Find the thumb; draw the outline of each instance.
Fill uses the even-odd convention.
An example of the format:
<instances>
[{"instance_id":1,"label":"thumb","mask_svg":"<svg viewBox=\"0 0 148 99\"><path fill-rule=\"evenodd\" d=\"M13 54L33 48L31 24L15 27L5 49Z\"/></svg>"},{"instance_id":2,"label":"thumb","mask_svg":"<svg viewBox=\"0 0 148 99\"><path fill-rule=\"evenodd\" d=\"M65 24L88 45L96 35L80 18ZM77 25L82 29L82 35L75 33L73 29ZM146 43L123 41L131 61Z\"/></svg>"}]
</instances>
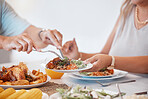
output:
<instances>
[{"instance_id":1,"label":"thumb","mask_svg":"<svg viewBox=\"0 0 148 99\"><path fill-rule=\"evenodd\" d=\"M73 38L73 43L74 47L78 49L77 44L75 38Z\"/></svg>"},{"instance_id":2,"label":"thumb","mask_svg":"<svg viewBox=\"0 0 148 99\"><path fill-rule=\"evenodd\" d=\"M87 59L87 60L84 61L85 64L92 63L96 62L97 60L97 56L95 55L96 56L92 56L92 57Z\"/></svg>"},{"instance_id":3,"label":"thumb","mask_svg":"<svg viewBox=\"0 0 148 99\"><path fill-rule=\"evenodd\" d=\"M91 65L93 65L93 67L89 69L81 71L82 72L95 72L99 70L96 69L97 63L98 62L95 62Z\"/></svg>"}]
</instances>

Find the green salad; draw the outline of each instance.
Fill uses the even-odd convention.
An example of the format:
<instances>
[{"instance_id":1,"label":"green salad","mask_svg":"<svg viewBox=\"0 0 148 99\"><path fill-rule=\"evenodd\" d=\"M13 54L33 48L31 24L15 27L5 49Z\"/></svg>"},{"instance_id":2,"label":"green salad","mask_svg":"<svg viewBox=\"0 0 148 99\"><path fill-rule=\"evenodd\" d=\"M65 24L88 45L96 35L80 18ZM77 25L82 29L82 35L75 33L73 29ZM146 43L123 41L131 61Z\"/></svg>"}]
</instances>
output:
<instances>
[{"instance_id":1,"label":"green salad","mask_svg":"<svg viewBox=\"0 0 148 99\"><path fill-rule=\"evenodd\" d=\"M54 59L47 63L46 67L50 69L63 70L68 70L81 69L85 68L87 65L88 64L84 64L83 61L79 60L76 60L70 59L66 57L64 59L60 59L59 57L55 58Z\"/></svg>"},{"instance_id":2,"label":"green salad","mask_svg":"<svg viewBox=\"0 0 148 99\"><path fill-rule=\"evenodd\" d=\"M83 61L79 60L72 60L70 61L73 65L74 63L78 68L79 69L85 68L87 65L88 64L84 64Z\"/></svg>"},{"instance_id":3,"label":"green salad","mask_svg":"<svg viewBox=\"0 0 148 99\"><path fill-rule=\"evenodd\" d=\"M90 88L86 87L82 87L78 85L76 87L67 89L57 89L57 90L60 94L62 97L62 99L113 99L119 96L119 94L116 94L112 95L108 93L107 94L104 90L100 91L96 91ZM122 93L122 95L125 95L125 93Z\"/></svg>"}]
</instances>

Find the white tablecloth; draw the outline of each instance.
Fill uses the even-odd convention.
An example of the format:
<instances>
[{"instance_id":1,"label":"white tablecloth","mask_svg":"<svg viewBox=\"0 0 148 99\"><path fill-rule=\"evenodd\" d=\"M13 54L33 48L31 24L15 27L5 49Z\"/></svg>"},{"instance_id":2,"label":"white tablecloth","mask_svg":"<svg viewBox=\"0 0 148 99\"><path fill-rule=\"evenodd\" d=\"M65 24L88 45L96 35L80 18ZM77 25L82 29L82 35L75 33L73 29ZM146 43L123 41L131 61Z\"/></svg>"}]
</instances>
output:
<instances>
[{"instance_id":1,"label":"white tablecloth","mask_svg":"<svg viewBox=\"0 0 148 99\"><path fill-rule=\"evenodd\" d=\"M139 74L129 73L124 77L119 79L111 80L103 81L104 83L116 81L120 81L125 80L134 79L137 81L135 82L121 84L119 85L122 92L124 92L128 95L131 95L138 92L148 91L148 74ZM117 87L116 88L115 84L111 85L107 87L103 87L99 85L99 84L94 81L90 81L82 80L75 79L68 76L68 75L70 75L65 73L63 77L60 79L53 79L50 81L57 83L63 83L68 85L69 86L74 86L80 84L78 85L84 86L88 86L94 89L98 89L99 88L111 91L118 92ZM45 72L44 68L40 65L42 63L38 61L34 62L28 62L26 63L29 69L33 70L34 69L39 69L44 72ZM17 63L7 63L3 64L0 64L0 67L5 66L10 66L15 64L19 64Z\"/></svg>"},{"instance_id":2,"label":"white tablecloth","mask_svg":"<svg viewBox=\"0 0 148 99\"><path fill-rule=\"evenodd\" d=\"M122 84L119 84L121 91L126 93L127 95L131 95L138 92L148 91L148 74L137 74L127 73L129 74L124 77L119 79L104 81L103 81L104 83L116 81L120 81L125 80L134 79L137 81L135 82L126 83ZM66 74L60 79L52 79L51 81L58 83L64 83L70 86L73 86L78 84L82 86L88 86L94 89L100 88L103 89L115 92L118 92L117 88L115 84L105 87L103 87L97 83L95 82L97 81L90 81L82 80L74 79L67 76L70 74Z\"/></svg>"}]
</instances>

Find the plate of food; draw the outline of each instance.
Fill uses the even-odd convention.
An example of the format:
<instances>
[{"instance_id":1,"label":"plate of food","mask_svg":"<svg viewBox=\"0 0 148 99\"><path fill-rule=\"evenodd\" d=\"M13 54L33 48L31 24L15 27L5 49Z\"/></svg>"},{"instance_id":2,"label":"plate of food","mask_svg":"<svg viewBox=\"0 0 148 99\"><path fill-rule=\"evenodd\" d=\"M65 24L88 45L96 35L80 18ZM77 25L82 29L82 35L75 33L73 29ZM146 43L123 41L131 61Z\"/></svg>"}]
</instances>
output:
<instances>
[{"instance_id":1,"label":"plate of food","mask_svg":"<svg viewBox=\"0 0 148 99\"><path fill-rule=\"evenodd\" d=\"M45 67L48 69L50 69L56 72L61 72L66 73L77 72L88 69L92 68L93 65L91 64L84 64L83 61L79 60L75 60L66 58L62 59L58 58L54 58L54 59L47 63Z\"/></svg>"},{"instance_id":2,"label":"plate of food","mask_svg":"<svg viewBox=\"0 0 148 99\"><path fill-rule=\"evenodd\" d=\"M119 96L117 92L114 92L101 89L92 89L88 87L84 86L86 87L83 87L79 85L76 86L72 88L64 89L57 89L58 92L51 95L49 99L114 99L118 97ZM125 95L125 93L122 93L122 95Z\"/></svg>"},{"instance_id":3,"label":"plate of food","mask_svg":"<svg viewBox=\"0 0 148 99\"><path fill-rule=\"evenodd\" d=\"M119 71L115 69L110 69L112 70L107 69L103 68L105 69L101 69L100 71L96 72L81 72L73 73L74 75L79 76L85 78L107 78L118 75L120 72Z\"/></svg>"},{"instance_id":4,"label":"plate of food","mask_svg":"<svg viewBox=\"0 0 148 99\"><path fill-rule=\"evenodd\" d=\"M41 91L41 90L37 88L33 88L29 90L22 89L20 90L16 90L12 88L8 88L4 90L1 86L0 89L0 99L49 99L49 96L45 93Z\"/></svg>"},{"instance_id":5,"label":"plate of food","mask_svg":"<svg viewBox=\"0 0 148 99\"><path fill-rule=\"evenodd\" d=\"M83 75L79 74L75 74L75 73L68 75L69 77L82 80L92 80L90 81L95 80L95 81L98 80L109 80L116 79L124 77L128 74L128 72L120 70L114 69L115 72L116 70L116 75L109 77L90 77L92 76L88 77L83 77Z\"/></svg>"},{"instance_id":6,"label":"plate of food","mask_svg":"<svg viewBox=\"0 0 148 99\"><path fill-rule=\"evenodd\" d=\"M29 88L38 87L48 82L51 78L46 76L48 75L46 74L42 74L44 73L39 70L34 70L30 71L26 65L27 64L25 64L22 62L20 62L19 65L15 65L6 67L3 66L0 72L0 87L7 88L11 87L12 88L18 89L25 88Z\"/></svg>"}]
</instances>

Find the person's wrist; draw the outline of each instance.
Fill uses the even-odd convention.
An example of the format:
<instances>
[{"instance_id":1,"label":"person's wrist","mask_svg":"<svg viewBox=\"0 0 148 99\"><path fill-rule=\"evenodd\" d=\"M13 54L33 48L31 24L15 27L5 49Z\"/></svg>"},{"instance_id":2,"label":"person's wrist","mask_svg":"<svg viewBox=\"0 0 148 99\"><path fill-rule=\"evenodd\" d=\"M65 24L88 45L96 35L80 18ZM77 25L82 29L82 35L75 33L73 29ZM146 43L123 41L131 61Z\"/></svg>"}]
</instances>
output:
<instances>
[{"instance_id":1,"label":"person's wrist","mask_svg":"<svg viewBox=\"0 0 148 99\"><path fill-rule=\"evenodd\" d=\"M78 59L81 60L82 58L82 53L80 52L78 52L77 59L78 61Z\"/></svg>"},{"instance_id":2,"label":"person's wrist","mask_svg":"<svg viewBox=\"0 0 148 99\"><path fill-rule=\"evenodd\" d=\"M80 57L80 52L79 52L73 56L72 59L78 60Z\"/></svg>"},{"instance_id":3,"label":"person's wrist","mask_svg":"<svg viewBox=\"0 0 148 99\"><path fill-rule=\"evenodd\" d=\"M110 56L111 58L110 65L106 68L108 69L111 70L109 69L114 69L115 67L115 57L114 56Z\"/></svg>"},{"instance_id":4,"label":"person's wrist","mask_svg":"<svg viewBox=\"0 0 148 99\"><path fill-rule=\"evenodd\" d=\"M39 33L38 31L38 36L40 39L41 41L42 39L41 33L42 34L44 32L43 29L40 29Z\"/></svg>"},{"instance_id":5,"label":"person's wrist","mask_svg":"<svg viewBox=\"0 0 148 99\"><path fill-rule=\"evenodd\" d=\"M38 31L38 36L40 39L41 40L42 40L42 36L46 31L47 33L48 29L40 29L39 33Z\"/></svg>"},{"instance_id":6,"label":"person's wrist","mask_svg":"<svg viewBox=\"0 0 148 99\"><path fill-rule=\"evenodd\" d=\"M1 40L1 45L3 50L4 48L6 51L5 46L8 44L5 43L10 37L3 36Z\"/></svg>"}]
</instances>

